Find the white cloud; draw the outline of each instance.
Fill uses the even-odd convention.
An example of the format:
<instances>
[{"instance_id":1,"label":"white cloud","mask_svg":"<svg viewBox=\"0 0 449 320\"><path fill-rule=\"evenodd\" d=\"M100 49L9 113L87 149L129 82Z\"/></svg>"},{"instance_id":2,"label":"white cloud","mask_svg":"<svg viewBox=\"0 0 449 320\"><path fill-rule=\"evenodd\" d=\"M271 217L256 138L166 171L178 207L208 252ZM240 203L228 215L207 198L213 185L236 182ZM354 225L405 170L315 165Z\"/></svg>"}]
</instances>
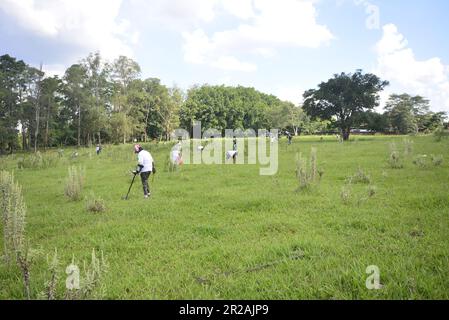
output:
<instances>
[{"instance_id":1,"label":"white cloud","mask_svg":"<svg viewBox=\"0 0 449 320\"><path fill-rule=\"evenodd\" d=\"M253 0L224 0L223 2L222 0L222 5L225 10L226 11L236 17L240 19L245 20L255 17L255 14L254 9L252 4Z\"/></svg>"},{"instance_id":2,"label":"white cloud","mask_svg":"<svg viewBox=\"0 0 449 320\"><path fill-rule=\"evenodd\" d=\"M216 67L223 64L217 63L225 57L232 58L234 63L229 63L230 67L235 67L238 61L237 54L251 54L256 56L269 57L274 55L279 48L295 48L300 47L317 48L330 42L334 38L326 26L318 24L316 20L317 13L313 0L282 0L278 1L264 0L230 1L222 0L222 6L226 12L241 20L246 20L236 28L213 33L211 37L207 35L201 27L192 32L183 32L185 60L190 63L203 64ZM253 71L257 68L251 67L249 62L239 62L244 68L237 68L243 71Z\"/></svg>"},{"instance_id":3,"label":"white cloud","mask_svg":"<svg viewBox=\"0 0 449 320\"><path fill-rule=\"evenodd\" d=\"M211 63L211 67L212 66L216 68L231 71L237 71L252 72L257 70L257 66L255 64L244 62L239 61L238 59L232 56L221 56L215 61Z\"/></svg>"},{"instance_id":4,"label":"white cloud","mask_svg":"<svg viewBox=\"0 0 449 320\"><path fill-rule=\"evenodd\" d=\"M45 72L45 76L48 77L57 76L61 78L63 77L67 68L67 66L60 64L51 64L47 65L43 65L43 71Z\"/></svg>"},{"instance_id":5,"label":"white cloud","mask_svg":"<svg viewBox=\"0 0 449 320\"><path fill-rule=\"evenodd\" d=\"M274 93L275 95L281 99L281 100L290 102L296 105L302 104L303 100L303 94L305 90L299 85L295 86L290 85L288 86L282 86L278 87Z\"/></svg>"},{"instance_id":6,"label":"white cloud","mask_svg":"<svg viewBox=\"0 0 449 320\"><path fill-rule=\"evenodd\" d=\"M383 27L383 38L376 44L376 49L378 56L378 64L375 71L378 75L390 81L392 87L388 91L399 90L411 94L424 96L431 100L432 108L436 111L449 111L449 67L442 62L441 59L436 57L421 61L416 59L414 52L408 45L408 41L398 30L394 24L389 24Z\"/></svg>"},{"instance_id":7,"label":"white cloud","mask_svg":"<svg viewBox=\"0 0 449 320\"><path fill-rule=\"evenodd\" d=\"M220 0L152 0L129 0L132 10L138 19L136 20L150 21L156 21L166 28L181 31L191 27L193 25L197 25L203 23L208 23L214 20L217 14L216 9Z\"/></svg>"},{"instance_id":8,"label":"white cloud","mask_svg":"<svg viewBox=\"0 0 449 320\"><path fill-rule=\"evenodd\" d=\"M205 64L219 69L233 71L240 71L249 72L258 70L256 65L246 62L242 62L233 56L231 55L221 55L217 54L216 48L204 32L203 30L199 29L191 33L184 33L183 36L185 41L184 48L185 53L184 57L187 62L195 64Z\"/></svg>"},{"instance_id":9,"label":"white cloud","mask_svg":"<svg viewBox=\"0 0 449 320\"><path fill-rule=\"evenodd\" d=\"M17 21L21 27L32 32L38 36L51 39L60 43L70 44L88 51L94 51L98 50L107 58L114 58L121 54L132 56L133 52L129 43L136 40L137 34L130 31L130 25L129 21L118 19L123 0L23 0L19 1L13 0L0 0L0 9Z\"/></svg>"}]
</instances>

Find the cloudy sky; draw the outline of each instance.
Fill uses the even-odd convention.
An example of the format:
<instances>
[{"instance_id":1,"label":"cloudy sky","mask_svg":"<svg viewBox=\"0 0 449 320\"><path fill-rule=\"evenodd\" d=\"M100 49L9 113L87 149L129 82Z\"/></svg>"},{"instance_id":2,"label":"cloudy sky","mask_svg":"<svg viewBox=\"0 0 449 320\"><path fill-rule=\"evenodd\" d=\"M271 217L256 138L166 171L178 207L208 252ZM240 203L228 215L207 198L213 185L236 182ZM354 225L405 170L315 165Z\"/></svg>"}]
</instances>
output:
<instances>
[{"instance_id":1,"label":"cloudy sky","mask_svg":"<svg viewBox=\"0 0 449 320\"><path fill-rule=\"evenodd\" d=\"M449 2L444 0L181 0L0 0L0 54L9 54L36 66L42 62L48 74L62 74L65 68L86 56L90 52L98 51L109 60L126 54L138 61L142 68L144 77L158 77L167 85L177 85L186 89L195 84L218 84L251 86L261 91L274 94L285 100L300 103L302 92L340 72L352 72L360 68L368 72L374 72L392 83L383 97L393 92L419 94L429 98L435 111L449 111L449 22L446 15L449 11Z\"/></svg>"}]
</instances>

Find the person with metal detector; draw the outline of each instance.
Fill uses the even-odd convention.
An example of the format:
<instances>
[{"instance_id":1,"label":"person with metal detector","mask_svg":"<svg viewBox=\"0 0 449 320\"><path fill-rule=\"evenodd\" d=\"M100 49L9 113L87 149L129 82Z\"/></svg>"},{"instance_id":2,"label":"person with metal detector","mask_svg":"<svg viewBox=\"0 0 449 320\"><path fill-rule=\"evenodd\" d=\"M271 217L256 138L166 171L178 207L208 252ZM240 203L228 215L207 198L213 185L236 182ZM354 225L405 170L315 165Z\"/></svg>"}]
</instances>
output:
<instances>
[{"instance_id":1,"label":"person with metal detector","mask_svg":"<svg viewBox=\"0 0 449 320\"><path fill-rule=\"evenodd\" d=\"M142 183L144 194L144 198L146 199L150 198L151 194L149 184L149 178L152 173L156 175L156 171L153 158L151 154L147 151L143 149L140 145L136 144L134 148L135 153L138 154L138 164L136 170L132 172L134 173L134 179L136 175L140 175Z\"/></svg>"}]
</instances>

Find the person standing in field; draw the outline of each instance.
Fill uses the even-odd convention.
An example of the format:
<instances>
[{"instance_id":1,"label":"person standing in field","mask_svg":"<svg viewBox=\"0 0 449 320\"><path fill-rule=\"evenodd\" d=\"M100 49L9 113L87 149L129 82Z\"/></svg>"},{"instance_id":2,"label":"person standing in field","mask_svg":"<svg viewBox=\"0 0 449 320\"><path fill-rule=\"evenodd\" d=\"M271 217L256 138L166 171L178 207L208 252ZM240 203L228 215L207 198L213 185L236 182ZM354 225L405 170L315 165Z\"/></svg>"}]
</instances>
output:
<instances>
[{"instance_id":1,"label":"person standing in field","mask_svg":"<svg viewBox=\"0 0 449 320\"><path fill-rule=\"evenodd\" d=\"M155 174L156 172L153 158L151 154L147 151L142 148L139 144L134 146L134 150L138 157L138 163L136 171L132 172L135 174L140 174L144 193L144 198L146 199L150 198L151 194L149 184L149 178L152 173Z\"/></svg>"},{"instance_id":2,"label":"person standing in field","mask_svg":"<svg viewBox=\"0 0 449 320\"><path fill-rule=\"evenodd\" d=\"M289 132L287 132L288 141L288 145L291 145L292 143L292 134Z\"/></svg>"},{"instance_id":3,"label":"person standing in field","mask_svg":"<svg viewBox=\"0 0 449 320\"><path fill-rule=\"evenodd\" d=\"M96 154L99 155L100 155L100 154L102 150L102 149L101 145L98 144L96 148Z\"/></svg>"}]
</instances>

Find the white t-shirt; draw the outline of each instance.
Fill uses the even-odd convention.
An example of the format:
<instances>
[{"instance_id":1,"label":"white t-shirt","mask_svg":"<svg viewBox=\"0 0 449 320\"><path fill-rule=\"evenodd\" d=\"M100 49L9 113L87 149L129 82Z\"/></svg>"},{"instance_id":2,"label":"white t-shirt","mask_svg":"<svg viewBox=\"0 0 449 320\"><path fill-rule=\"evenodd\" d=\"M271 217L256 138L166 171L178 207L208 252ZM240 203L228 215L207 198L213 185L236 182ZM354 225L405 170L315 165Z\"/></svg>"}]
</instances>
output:
<instances>
[{"instance_id":1,"label":"white t-shirt","mask_svg":"<svg viewBox=\"0 0 449 320\"><path fill-rule=\"evenodd\" d=\"M173 150L172 153L172 163L177 164L179 162L180 156L180 151L178 150Z\"/></svg>"},{"instance_id":2,"label":"white t-shirt","mask_svg":"<svg viewBox=\"0 0 449 320\"><path fill-rule=\"evenodd\" d=\"M152 172L153 168L153 159L151 155L148 151L142 150L138 155L138 164L143 166L141 172Z\"/></svg>"},{"instance_id":3,"label":"white t-shirt","mask_svg":"<svg viewBox=\"0 0 449 320\"><path fill-rule=\"evenodd\" d=\"M232 158L238 154L238 151L228 151L226 154L226 156L227 160L228 160Z\"/></svg>"}]
</instances>

